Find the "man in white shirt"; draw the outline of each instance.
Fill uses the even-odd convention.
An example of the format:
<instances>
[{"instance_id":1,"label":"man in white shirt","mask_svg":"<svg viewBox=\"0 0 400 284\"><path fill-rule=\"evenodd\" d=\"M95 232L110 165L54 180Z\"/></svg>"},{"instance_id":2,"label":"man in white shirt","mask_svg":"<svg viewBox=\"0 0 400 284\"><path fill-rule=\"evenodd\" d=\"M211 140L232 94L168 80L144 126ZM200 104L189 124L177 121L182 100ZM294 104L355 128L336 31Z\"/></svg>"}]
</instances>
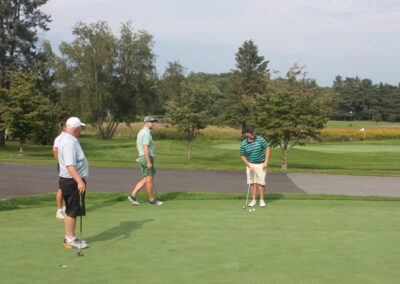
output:
<instances>
[{"instance_id":1,"label":"man in white shirt","mask_svg":"<svg viewBox=\"0 0 400 284\"><path fill-rule=\"evenodd\" d=\"M79 216L85 216L85 204L84 200L86 189L86 182L89 172L88 162L81 147L78 139L82 131L81 126L86 126L76 117L72 117L67 120L65 134L60 138L58 150L58 159L60 167L59 178L60 176L60 186L66 207L65 215L64 219L65 229L64 247L69 248L84 248L88 247L87 243L83 240L79 240L75 237L76 217ZM82 198L82 204L80 204L80 198Z\"/></svg>"},{"instance_id":2,"label":"man in white shirt","mask_svg":"<svg viewBox=\"0 0 400 284\"><path fill-rule=\"evenodd\" d=\"M59 143L61 138L64 134L66 129L66 119L63 119L60 123L60 127L61 133L55 138L53 146L53 155L55 159L57 162L57 167L58 175L60 170L60 169L58 161L58 151ZM60 188L60 183L59 185L56 194L56 206L57 204L56 218L63 219L64 219L65 213L65 207L62 206L63 203L62 192Z\"/></svg>"}]
</instances>

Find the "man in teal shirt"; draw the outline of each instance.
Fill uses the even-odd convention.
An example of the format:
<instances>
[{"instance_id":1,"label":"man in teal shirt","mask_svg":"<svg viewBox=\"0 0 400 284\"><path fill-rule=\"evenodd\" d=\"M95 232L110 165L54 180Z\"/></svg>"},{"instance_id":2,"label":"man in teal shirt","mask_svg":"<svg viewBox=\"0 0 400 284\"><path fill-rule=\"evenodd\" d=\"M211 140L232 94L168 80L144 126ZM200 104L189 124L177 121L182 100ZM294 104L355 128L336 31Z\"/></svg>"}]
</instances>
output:
<instances>
[{"instance_id":1,"label":"man in teal shirt","mask_svg":"<svg viewBox=\"0 0 400 284\"><path fill-rule=\"evenodd\" d=\"M268 142L261 136L256 136L254 133L254 129L250 126L246 126L243 130L243 134L245 135L245 139L242 142L240 148L240 155L243 162L246 166L247 184L250 186L252 195L252 201L247 205L252 207L257 204L256 199L257 192L256 191L256 187L258 186L260 198L259 206L263 207L267 206L264 200L265 188L265 181L270 154L270 148Z\"/></svg>"},{"instance_id":2,"label":"man in teal shirt","mask_svg":"<svg viewBox=\"0 0 400 284\"><path fill-rule=\"evenodd\" d=\"M162 206L163 202L159 201L154 198L153 191L153 185L154 177L156 173L156 169L154 163L155 151L151 131L158 120L151 117L145 117L144 122L144 126L137 135L136 147L139 154L139 158L137 160L140 166L142 172L143 178L137 183L128 199L135 205L141 205L136 199L136 195L145 185L146 190L149 200L149 204Z\"/></svg>"}]
</instances>

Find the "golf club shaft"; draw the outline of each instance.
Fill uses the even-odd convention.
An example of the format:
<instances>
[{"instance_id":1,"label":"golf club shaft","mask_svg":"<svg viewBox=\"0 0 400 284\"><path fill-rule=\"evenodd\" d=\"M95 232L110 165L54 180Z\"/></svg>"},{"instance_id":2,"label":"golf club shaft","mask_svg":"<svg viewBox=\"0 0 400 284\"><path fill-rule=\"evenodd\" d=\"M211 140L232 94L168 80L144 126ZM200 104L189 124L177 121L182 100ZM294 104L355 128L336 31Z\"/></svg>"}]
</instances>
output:
<instances>
[{"instance_id":1,"label":"golf club shaft","mask_svg":"<svg viewBox=\"0 0 400 284\"><path fill-rule=\"evenodd\" d=\"M80 242L81 240L80 249L80 255L82 255L82 249L83 233L82 234L83 220L82 211L83 205L82 194L80 194L80 212L81 210L80 215Z\"/></svg>"},{"instance_id":2,"label":"golf club shaft","mask_svg":"<svg viewBox=\"0 0 400 284\"><path fill-rule=\"evenodd\" d=\"M248 200L249 196L250 188L251 185L249 183L247 193L245 207L244 205L245 209L247 209Z\"/></svg>"}]
</instances>

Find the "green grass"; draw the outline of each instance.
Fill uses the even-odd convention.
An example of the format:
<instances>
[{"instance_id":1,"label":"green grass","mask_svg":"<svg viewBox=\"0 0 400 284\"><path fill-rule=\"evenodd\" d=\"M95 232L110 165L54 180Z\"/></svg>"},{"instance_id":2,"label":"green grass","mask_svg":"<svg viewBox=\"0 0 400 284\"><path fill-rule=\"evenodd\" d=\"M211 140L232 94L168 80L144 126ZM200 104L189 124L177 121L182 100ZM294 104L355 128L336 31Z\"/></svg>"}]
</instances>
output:
<instances>
[{"instance_id":1,"label":"green grass","mask_svg":"<svg viewBox=\"0 0 400 284\"><path fill-rule=\"evenodd\" d=\"M398 199L372 199L365 201L357 197L352 200L341 200L341 196L316 196L322 200L299 199L310 195L278 195L269 200L267 208L251 213L242 209L244 195L229 195L227 200L223 195L171 193L165 205L161 207L142 206L134 207L125 200L119 203L120 194L98 194L88 193L88 213L84 220L84 238L89 242L90 248L84 251L85 257L76 257L76 251L62 248L63 223L54 217L56 206L47 204L49 195L34 198L44 198L43 203L25 209L0 211L1 226L0 231L0 272L2 283L71 283L172 283L397 283L400 277L399 240L400 211ZM19 203L30 198L20 198Z\"/></svg>"},{"instance_id":2,"label":"green grass","mask_svg":"<svg viewBox=\"0 0 400 284\"><path fill-rule=\"evenodd\" d=\"M304 146L295 146L289 153L289 172L305 172L339 174L364 175L400 176L400 140L383 140L381 141L360 141L332 143L328 142L318 143L308 143ZM238 153L240 142L228 140L199 140L194 142L192 160L187 161L187 145L184 141L164 140L155 141L156 149L156 167L163 168L213 170L243 170L243 166ZM131 167L136 167L136 152L133 138L117 137L111 140L99 140L92 136L84 135L81 139L81 143L88 158L90 166ZM18 143L8 141L6 150L0 150L0 162L36 164L54 164L50 146L25 145L25 155L18 156ZM280 148L274 148L271 155L270 170L275 171L280 171L281 153Z\"/></svg>"},{"instance_id":3,"label":"green grass","mask_svg":"<svg viewBox=\"0 0 400 284\"><path fill-rule=\"evenodd\" d=\"M365 121L328 121L326 128L341 129L352 129L369 128L367 129L374 128L383 128L388 129L386 128L400 129L400 123L385 122Z\"/></svg>"}]
</instances>

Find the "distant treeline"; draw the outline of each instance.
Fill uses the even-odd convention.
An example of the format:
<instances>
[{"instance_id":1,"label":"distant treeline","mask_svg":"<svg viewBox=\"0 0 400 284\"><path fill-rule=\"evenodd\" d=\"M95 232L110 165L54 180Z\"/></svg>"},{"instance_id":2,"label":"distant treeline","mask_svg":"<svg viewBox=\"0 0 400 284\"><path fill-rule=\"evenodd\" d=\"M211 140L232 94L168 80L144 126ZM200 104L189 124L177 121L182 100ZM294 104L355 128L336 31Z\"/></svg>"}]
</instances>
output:
<instances>
[{"instance_id":1,"label":"distant treeline","mask_svg":"<svg viewBox=\"0 0 400 284\"><path fill-rule=\"evenodd\" d=\"M364 79L357 77L351 78L344 78L337 76L331 87L321 88L330 90L333 97L332 111L330 117L333 120L340 120L344 121L351 120L364 120L400 122L400 85L396 86L382 83L375 84L369 79ZM215 90L213 99L209 107L212 114L213 114L212 123L217 125L219 116L224 110L224 96L228 91L230 78L232 73L211 74L201 73L191 73L186 76L185 80L203 84L203 85ZM161 102L168 99L162 94L168 90L160 90L160 95L159 99ZM163 114L162 108L158 108L153 111L157 114Z\"/></svg>"},{"instance_id":2,"label":"distant treeline","mask_svg":"<svg viewBox=\"0 0 400 284\"><path fill-rule=\"evenodd\" d=\"M364 120L385 121L396 122L400 121L400 84L397 86L381 83L375 85L370 79L350 78L343 79L338 75L333 83L332 88L337 96L334 100L332 120Z\"/></svg>"}]
</instances>

